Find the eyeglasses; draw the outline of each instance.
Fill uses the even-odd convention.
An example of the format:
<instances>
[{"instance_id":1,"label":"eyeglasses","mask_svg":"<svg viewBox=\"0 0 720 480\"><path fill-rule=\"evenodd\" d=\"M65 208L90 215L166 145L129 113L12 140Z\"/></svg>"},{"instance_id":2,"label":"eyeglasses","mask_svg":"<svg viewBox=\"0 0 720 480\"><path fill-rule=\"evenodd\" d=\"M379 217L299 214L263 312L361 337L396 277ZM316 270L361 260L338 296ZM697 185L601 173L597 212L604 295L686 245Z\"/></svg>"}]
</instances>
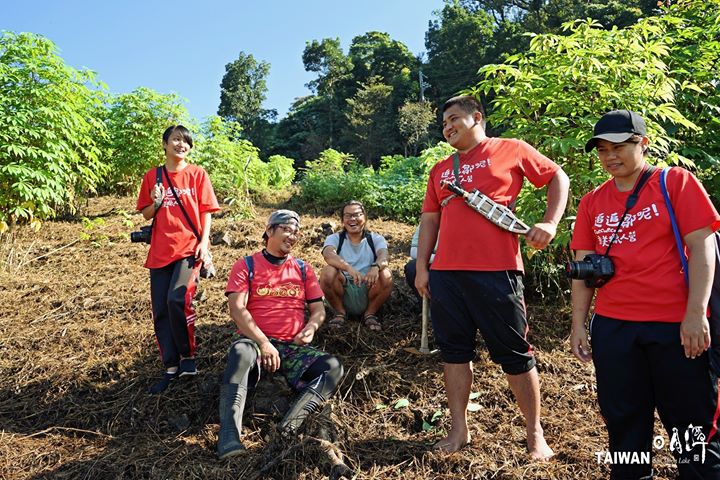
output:
<instances>
[{"instance_id":1,"label":"eyeglasses","mask_svg":"<svg viewBox=\"0 0 720 480\"><path fill-rule=\"evenodd\" d=\"M301 235L300 229L296 227L289 225L278 225L278 229L279 228L285 233L289 235L293 235L299 238Z\"/></svg>"},{"instance_id":2,"label":"eyeglasses","mask_svg":"<svg viewBox=\"0 0 720 480\"><path fill-rule=\"evenodd\" d=\"M351 219L358 219L364 216L364 213L362 212L357 212L355 213L347 213L343 215L343 218L346 219L350 220Z\"/></svg>"}]
</instances>

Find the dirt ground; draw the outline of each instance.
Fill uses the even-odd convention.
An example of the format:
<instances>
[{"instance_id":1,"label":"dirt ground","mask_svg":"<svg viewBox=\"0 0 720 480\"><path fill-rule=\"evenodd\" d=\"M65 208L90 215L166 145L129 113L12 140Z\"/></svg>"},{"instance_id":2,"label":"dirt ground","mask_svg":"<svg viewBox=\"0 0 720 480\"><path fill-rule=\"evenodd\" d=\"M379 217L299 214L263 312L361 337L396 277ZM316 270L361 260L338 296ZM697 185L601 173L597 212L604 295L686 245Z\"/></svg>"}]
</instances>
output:
<instances>
[{"instance_id":1,"label":"dirt ground","mask_svg":"<svg viewBox=\"0 0 720 480\"><path fill-rule=\"evenodd\" d=\"M420 346L420 310L401 276L414 227L391 221L371 221L371 228L383 234L390 242L395 289L383 313L383 332L372 332L353 321L341 330L321 328L314 343L341 358L347 372L326 413L331 425L323 427L323 415L308 420L306 434L293 441L281 441L273 428L288 403L287 390L270 389L267 395L258 394L246 410L243 440L248 452L229 461L217 461L214 451L218 430L219 381L233 333L223 292L233 261L258 249L269 209L258 207L255 220L235 220L228 212L213 221L213 230L226 241L212 247L219 277L200 283L197 329L199 375L191 380L174 383L162 396L148 396L145 388L163 372L152 332L148 271L142 267L148 246L128 242L128 233L144 223L131 198L93 198L76 219L48 222L37 233L25 227L2 239L0 255L0 479L50 478L67 479L233 478L321 479L333 473L325 455L312 433L327 427L356 479L606 479L609 469L599 464L595 453L606 450L606 435L596 405L592 366L579 364L569 353L567 299L543 306L529 298L530 337L537 350L543 400L543 422L547 438L557 455L548 463L532 463L527 457L523 422L500 368L490 362L482 346L477 360L470 418L472 444L451 456L432 452L431 446L450 426L438 355L416 356L404 349ZM304 235L294 253L318 269L323 265L320 253L325 223L338 223L337 218L303 214ZM670 479L675 471L667 448L655 452L656 478Z\"/></svg>"}]
</instances>

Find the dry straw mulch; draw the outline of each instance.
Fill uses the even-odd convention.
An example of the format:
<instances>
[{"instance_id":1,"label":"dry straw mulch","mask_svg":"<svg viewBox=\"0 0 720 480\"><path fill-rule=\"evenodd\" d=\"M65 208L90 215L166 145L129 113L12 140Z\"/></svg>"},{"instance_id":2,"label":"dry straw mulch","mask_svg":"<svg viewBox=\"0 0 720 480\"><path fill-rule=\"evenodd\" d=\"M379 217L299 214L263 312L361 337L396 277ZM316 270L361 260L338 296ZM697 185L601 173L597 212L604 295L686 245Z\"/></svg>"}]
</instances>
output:
<instances>
[{"instance_id":1,"label":"dry straw mulch","mask_svg":"<svg viewBox=\"0 0 720 480\"><path fill-rule=\"evenodd\" d=\"M325 414L309 419L305 436L283 443L273 429L288 401L281 388L258 392L246 411L244 437L247 453L227 462L218 461L213 453L217 434L219 380L233 332L222 290L234 260L257 249L269 209L260 208L254 221L236 221L227 214L213 221L214 231L224 233L226 242L213 247L219 277L201 284L197 328L200 375L195 379L176 383L162 396L147 396L146 387L162 372L151 328L148 271L142 267L147 247L127 241L128 220L141 225L141 216L133 212L133 198L93 198L81 215L105 222L90 229L77 219L46 223L38 233L22 227L0 244L0 379L0 479L49 478L53 479L229 478L320 479L338 473L326 459L343 455L355 479L591 479L608 477L608 469L598 463L594 452L605 450L606 435L596 407L592 367L580 364L570 356L567 342L569 318L566 305L537 306L530 300L531 340L537 348L541 378L545 433L557 456L547 464L529 462L525 448L523 422L500 368L490 362L482 346L475 367L474 402L480 409L469 414L473 443L452 456L434 453L430 448L449 425L439 357L410 355L404 348L419 346L420 325L417 306L401 276L413 227L390 221L374 221L371 226L389 238L396 289L383 313L383 332L370 332L351 320L343 330L320 329L316 344L341 358L347 373ZM319 250L325 235L322 224L338 220L307 214L303 216L305 234L295 253L318 269L323 265ZM656 456L659 478L671 478L674 468L666 454ZM408 407L393 408L399 399L408 399ZM334 440L334 447L319 440L320 436ZM440 415L429 430L428 425L437 411Z\"/></svg>"}]
</instances>

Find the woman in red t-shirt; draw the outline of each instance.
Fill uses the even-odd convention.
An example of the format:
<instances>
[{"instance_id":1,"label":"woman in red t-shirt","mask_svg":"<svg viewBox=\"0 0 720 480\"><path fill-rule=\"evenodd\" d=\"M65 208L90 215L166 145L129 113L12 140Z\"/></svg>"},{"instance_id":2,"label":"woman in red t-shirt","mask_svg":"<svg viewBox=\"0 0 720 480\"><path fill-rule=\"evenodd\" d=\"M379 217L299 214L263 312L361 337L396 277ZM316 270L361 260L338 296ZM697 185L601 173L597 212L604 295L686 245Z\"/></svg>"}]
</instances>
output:
<instances>
[{"instance_id":1,"label":"woman in red t-shirt","mask_svg":"<svg viewBox=\"0 0 720 480\"><path fill-rule=\"evenodd\" d=\"M606 113L595 125L593 138L586 144L586 152L597 147L600 164L613 177L583 197L579 205L571 246L579 263L590 253L610 257L615 271L606 284L598 283L595 275L573 275L572 290L573 315L570 341L573 354L583 362L594 361L598 401L608 431L609 452L597 452L599 461L611 464L611 478L635 479L652 477L652 451L667 448L677 459L679 478L720 478L720 442L717 434L718 402L718 377L710 370L707 350L710 344L709 327L706 315L712 277L712 232L720 228L720 218L699 181L690 172L674 167L667 173L667 189L677 217L677 223L689 255L689 289L685 284L679 254L676 248L669 215L661 190L659 170L654 170L646 161L649 143L643 118L625 109ZM656 408L670 441L653 441L654 413ZM594 296L594 312L588 328L586 322ZM629 200L633 191L637 196L635 201Z\"/></svg>"},{"instance_id":2,"label":"woman in red t-shirt","mask_svg":"<svg viewBox=\"0 0 720 480\"><path fill-rule=\"evenodd\" d=\"M149 388L149 393L159 393L165 390L173 379L180 376L196 375L194 323L196 316L192 301L197 287L200 268L203 263L210 260L208 250L212 211L217 211L219 206L207 173L200 167L187 163L186 158L193 146L192 135L183 125L167 127L163 135L163 144L166 160L158 183L158 166L145 173L137 202L137 210L142 212L145 219L153 219L153 224L149 250L145 266L150 269L151 295L155 335L166 372L160 380ZM179 201L187 214L183 214Z\"/></svg>"}]
</instances>

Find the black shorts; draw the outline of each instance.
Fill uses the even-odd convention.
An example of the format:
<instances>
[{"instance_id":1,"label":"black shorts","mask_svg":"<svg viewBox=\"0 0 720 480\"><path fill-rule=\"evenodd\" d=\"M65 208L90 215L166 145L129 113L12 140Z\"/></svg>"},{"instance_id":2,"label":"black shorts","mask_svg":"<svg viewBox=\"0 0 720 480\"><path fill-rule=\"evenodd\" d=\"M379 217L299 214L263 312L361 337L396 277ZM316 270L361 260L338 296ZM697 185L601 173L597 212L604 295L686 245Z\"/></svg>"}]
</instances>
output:
<instances>
[{"instance_id":1,"label":"black shorts","mask_svg":"<svg viewBox=\"0 0 720 480\"><path fill-rule=\"evenodd\" d=\"M523 294L522 272L514 271L444 271L432 270L430 274L431 314L436 345L440 348L444 363L460 364L472 361L476 355L476 332L479 330L486 344L492 361L501 365L504 372L513 375L525 373L536 365L532 347L527 341L527 322Z\"/></svg>"}]
</instances>

